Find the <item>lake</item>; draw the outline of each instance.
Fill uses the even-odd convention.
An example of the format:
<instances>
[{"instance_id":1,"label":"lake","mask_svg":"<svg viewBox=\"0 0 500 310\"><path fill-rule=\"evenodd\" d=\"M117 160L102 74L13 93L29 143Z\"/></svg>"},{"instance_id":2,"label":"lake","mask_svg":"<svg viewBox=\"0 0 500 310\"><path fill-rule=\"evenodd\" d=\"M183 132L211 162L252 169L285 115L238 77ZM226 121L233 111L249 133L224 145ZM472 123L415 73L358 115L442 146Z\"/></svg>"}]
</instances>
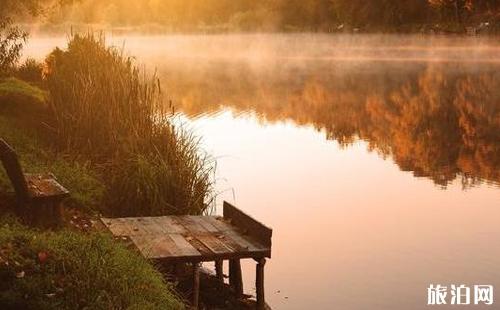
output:
<instances>
[{"instance_id":1,"label":"lake","mask_svg":"<svg viewBox=\"0 0 500 310\"><path fill-rule=\"evenodd\" d=\"M181 121L201 137L203 149L217 160L217 204L228 200L273 228L273 257L266 265L266 298L273 309L421 309L427 305L427 289L430 284L491 284L500 289L500 95L500 39L480 37L402 36L292 34L280 35L232 35L110 36L108 42L122 46L150 71L156 68L166 94L172 101ZM24 54L41 59L57 45L65 46L65 37L33 36ZM244 263L246 292L254 293L254 262Z\"/></svg>"}]
</instances>

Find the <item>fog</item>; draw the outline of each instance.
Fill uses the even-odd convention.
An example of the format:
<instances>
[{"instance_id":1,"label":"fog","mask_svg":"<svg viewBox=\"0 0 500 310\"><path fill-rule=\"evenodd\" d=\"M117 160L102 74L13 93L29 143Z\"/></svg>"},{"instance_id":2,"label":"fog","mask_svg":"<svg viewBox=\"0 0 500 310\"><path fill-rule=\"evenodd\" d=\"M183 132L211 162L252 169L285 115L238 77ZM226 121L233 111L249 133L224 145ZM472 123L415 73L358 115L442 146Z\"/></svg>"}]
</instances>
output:
<instances>
[{"instance_id":1,"label":"fog","mask_svg":"<svg viewBox=\"0 0 500 310\"><path fill-rule=\"evenodd\" d=\"M166 61L178 61L184 59L201 61L201 62L218 60L229 61L242 61L255 65L274 63L281 64L290 62L294 63L316 61L379 61L392 62L396 61L413 62L500 62L500 41L495 37L432 36L420 35L339 35L317 34L254 34L204 35L164 35L158 36L120 35L106 34L108 44L117 46L150 66L154 66ZM41 59L50 52L55 45L64 47L67 40L66 36L55 37L42 34L33 34L24 54Z\"/></svg>"}]
</instances>

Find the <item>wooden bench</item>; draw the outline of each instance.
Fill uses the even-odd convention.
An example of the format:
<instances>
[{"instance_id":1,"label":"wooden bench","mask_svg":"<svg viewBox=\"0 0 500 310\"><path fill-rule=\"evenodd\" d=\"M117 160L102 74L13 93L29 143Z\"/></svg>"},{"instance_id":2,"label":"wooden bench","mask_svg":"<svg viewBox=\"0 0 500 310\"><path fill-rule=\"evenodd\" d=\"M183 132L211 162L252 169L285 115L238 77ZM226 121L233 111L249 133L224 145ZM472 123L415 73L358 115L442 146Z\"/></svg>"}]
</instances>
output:
<instances>
[{"instance_id":1,"label":"wooden bench","mask_svg":"<svg viewBox=\"0 0 500 310\"><path fill-rule=\"evenodd\" d=\"M54 175L50 173L44 174L25 174L23 172L16 153L3 139L0 139L0 159L14 189L18 208L16 209L24 219L33 224L39 224L43 226L51 226L59 224L62 216L61 209L63 200L69 196L69 191L59 184Z\"/></svg>"},{"instance_id":2,"label":"wooden bench","mask_svg":"<svg viewBox=\"0 0 500 310\"><path fill-rule=\"evenodd\" d=\"M198 308L199 282L199 264L203 262L215 262L216 276L223 283L223 260L229 260L229 284L240 298L243 294L242 274L240 260L247 257L257 261L256 272L257 309L265 309L264 284L264 266L267 258L271 258L271 244L272 230L241 211L229 203L224 202L223 211L223 217L211 216L171 216L116 218L102 218L101 220L114 236L131 240L134 245L143 256L158 263L176 264L181 263L190 263L193 267L193 289L192 304L194 308Z\"/></svg>"}]
</instances>

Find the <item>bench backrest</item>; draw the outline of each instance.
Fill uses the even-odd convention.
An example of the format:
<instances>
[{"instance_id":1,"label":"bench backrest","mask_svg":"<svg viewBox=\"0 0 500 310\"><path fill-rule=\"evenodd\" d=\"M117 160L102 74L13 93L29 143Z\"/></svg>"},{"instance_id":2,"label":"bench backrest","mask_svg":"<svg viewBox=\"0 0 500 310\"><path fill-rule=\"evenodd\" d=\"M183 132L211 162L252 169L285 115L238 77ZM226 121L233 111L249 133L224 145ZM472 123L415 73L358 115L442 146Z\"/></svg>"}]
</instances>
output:
<instances>
[{"instance_id":1,"label":"bench backrest","mask_svg":"<svg viewBox=\"0 0 500 310\"><path fill-rule=\"evenodd\" d=\"M263 224L258 221L254 219L226 201L224 201L223 206L223 218L230 219L232 224L246 231L250 235L254 238L261 242L265 246L271 247L272 230Z\"/></svg>"},{"instance_id":2,"label":"bench backrest","mask_svg":"<svg viewBox=\"0 0 500 310\"><path fill-rule=\"evenodd\" d=\"M9 178L13 186L16 193L17 199L23 201L27 200L29 196L28 191L28 186L16 153L3 139L0 139L0 159Z\"/></svg>"}]
</instances>

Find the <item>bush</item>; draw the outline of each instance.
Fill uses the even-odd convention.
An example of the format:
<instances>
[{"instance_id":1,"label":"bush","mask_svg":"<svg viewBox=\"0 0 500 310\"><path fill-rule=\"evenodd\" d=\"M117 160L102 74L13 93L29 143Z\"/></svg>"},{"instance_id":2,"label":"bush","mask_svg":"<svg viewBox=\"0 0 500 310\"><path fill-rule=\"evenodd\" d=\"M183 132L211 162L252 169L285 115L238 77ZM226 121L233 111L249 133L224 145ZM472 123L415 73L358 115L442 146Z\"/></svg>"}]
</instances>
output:
<instances>
[{"instance_id":1,"label":"bush","mask_svg":"<svg viewBox=\"0 0 500 310\"><path fill-rule=\"evenodd\" d=\"M22 48L27 39L27 33L22 31L19 27L13 27L12 22L9 18L1 18L0 23L0 77L5 76L13 70L19 59Z\"/></svg>"},{"instance_id":2,"label":"bush","mask_svg":"<svg viewBox=\"0 0 500 310\"><path fill-rule=\"evenodd\" d=\"M138 255L129 251L106 236L98 234L83 235L68 231L54 232L40 232L28 229L11 219L1 219L0 224L0 304L2 309L177 309L183 309L183 305L165 282L160 274L146 261Z\"/></svg>"},{"instance_id":3,"label":"bush","mask_svg":"<svg viewBox=\"0 0 500 310\"><path fill-rule=\"evenodd\" d=\"M38 85L41 85L43 81L43 64L39 62L32 58L29 58L17 68L16 72L16 76L22 80L34 83Z\"/></svg>"},{"instance_id":4,"label":"bush","mask_svg":"<svg viewBox=\"0 0 500 310\"><path fill-rule=\"evenodd\" d=\"M46 104L47 92L42 90L39 88L28 83L15 78L9 78L2 80L0 78L0 113L11 115L20 115L29 116L26 118L39 116L43 113L46 113Z\"/></svg>"},{"instance_id":5,"label":"bush","mask_svg":"<svg viewBox=\"0 0 500 310\"><path fill-rule=\"evenodd\" d=\"M207 210L211 202L211 172L213 168L207 157L200 154L197 141L188 132L176 129L171 123L170 116L163 105L160 85L155 75L149 78L136 67L132 58L123 56L123 52L113 48L106 48L104 38L90 34L86 35L75 35L71 38L66 51L56 49L47 59L47 84L51 94L51 109L53 113L53 126L56 135L53 140L58 148L71 154L78 154L92 160L93 164L104 169L106 178L108 205L107 214L126 216L172 214L199 214Z\"/></svg>"}]
</instances>

